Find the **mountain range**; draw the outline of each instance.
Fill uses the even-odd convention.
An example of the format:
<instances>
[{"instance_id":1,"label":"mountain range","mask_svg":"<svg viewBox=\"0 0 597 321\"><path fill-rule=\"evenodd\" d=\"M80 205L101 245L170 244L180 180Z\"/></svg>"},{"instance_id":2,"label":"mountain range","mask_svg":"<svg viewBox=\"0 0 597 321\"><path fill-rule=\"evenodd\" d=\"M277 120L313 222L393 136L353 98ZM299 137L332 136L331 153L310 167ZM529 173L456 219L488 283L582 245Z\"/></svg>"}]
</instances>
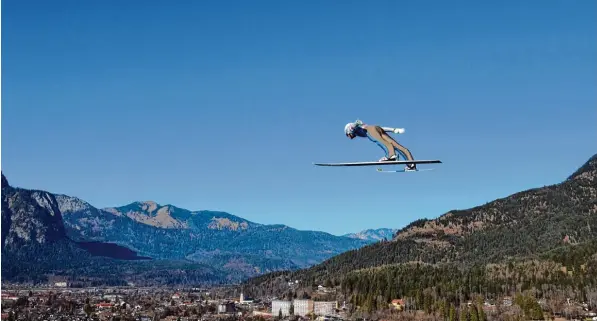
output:
<instances>
[{"instance_id":1,"label":"mountain range","mask_svg":"<svg viewBox=\"0 0 597 321\"><path fill-rule=\"evenodd\" d=\"M458 297L485 285L484 290L496 292L538 287L544 282L549 290L555 284L569 290L578 287L579 296L586 295L586 289L597 287L597 155L595 155L562 182L544 187L533 188L466 210L451 210L434 219L420 219L397 231L392 239L348 251L308 268L294 271L270 273L250 279L241 286L248 295L287 295L287 280L297 280L306 285L318 284L341 285L343 293L352 297L358 305L375 306L376 302L383 305L393 295L420 295L423 290L433 293L446 293ZM378 301L380 294L386 296L384 301Z\"/></svg>"},{"instance_id":2,"label":"mountain range","mask_svg":"<svg viewBox=\"0 0 597 321\"><path fill-rule=\"evenodd\" d=\"M17 260L10 263L18 267L7 274L27 279L27 273L18 272L22 262L31 256L52 258L67 255L77 258L73 267L88 267L85 260L104 260L104 265L120 264L122 260L141 260L145 265L158 264L190 264L210 269L209 281L220 278L222 282L233 282L264 273L286 269L293 270L307 267L348 250L355 249L371 243L373 239L364 239L333 235L324 232L299 230L283 225L267 225L255 223L225 212L209 211L191 211L171 205L161 205L152 201L136 202L123 206L99 209L80 199L65 195L11 187L2 173L3 190L2 213L2 245L3 255L14 255ZM60 264L51 260L41 261L35 269L36 273L46 267L60 270ZM36 245L32 250L22 244Z\"/></svg>"},{"instance_id":3,"label":"mountain range","mask_svg":"<svg viewBox=\"0 0 597 321\"><path fill-rule=\"evenodd\" d=\"M339 284L372 269L424 264L436 268L449 266L462 270L500 266L527 259L560 264L558 270L573 265L575 271L596 272L586 267L597 266L597 155L594 155L563 182L520 192L467 210L452 210L434 219L420 219L399 230L381 229L337 236L321 232L296 230L287 226L258 224L224 212L206 211L192 211L148 201L131 203L125 206L99 209L77 198L43 191L11 187L2 173L2 277L13 282L42 281L50 276L79 277L79 281L94 284L151 284L184 283L218 284L242 281L250 277L242 286L254 290L286 293L287 280L302 280L301 284ZM433 270L432 276L444 275ZM464 276L450 274L451 278ZM499 272L508 276L512 272Z\"/></svg>"}]
</instances>

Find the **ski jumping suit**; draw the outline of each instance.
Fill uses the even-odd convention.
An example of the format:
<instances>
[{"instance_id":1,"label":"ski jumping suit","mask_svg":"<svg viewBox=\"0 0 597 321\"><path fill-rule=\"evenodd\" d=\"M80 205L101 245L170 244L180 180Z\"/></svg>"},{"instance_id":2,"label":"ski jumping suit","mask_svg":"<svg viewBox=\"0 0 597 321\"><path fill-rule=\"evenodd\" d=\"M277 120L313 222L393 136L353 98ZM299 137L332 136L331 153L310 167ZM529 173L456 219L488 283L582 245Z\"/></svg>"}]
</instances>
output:
<instances>
[{"instance_id":1,"label":"ski jumping suit","mask_svg":"<svg viewBox=\"0 0 597 321\"><path fill-rule=\"evenodd\" d=\"M358 126L354 129L354 133L356 136L365 137L374 142L383 149L386 154L387 158L394 156L396 152L406 160L414 160L414 159L411 153L408 149L401 145L389 135L386 132L382 127L375 125L363 125L362 127Z\"/></svg>"}]
</instances>

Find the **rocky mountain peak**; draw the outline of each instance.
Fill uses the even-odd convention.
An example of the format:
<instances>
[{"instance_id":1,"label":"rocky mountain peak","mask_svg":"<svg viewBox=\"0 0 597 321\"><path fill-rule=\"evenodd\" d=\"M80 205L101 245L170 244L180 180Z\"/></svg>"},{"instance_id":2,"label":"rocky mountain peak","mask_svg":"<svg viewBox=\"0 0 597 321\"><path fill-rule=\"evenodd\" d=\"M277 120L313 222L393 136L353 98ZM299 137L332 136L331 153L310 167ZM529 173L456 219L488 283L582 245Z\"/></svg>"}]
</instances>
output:
<instances>
[{"instance_id":1,"label":"rocky mountain peak","mask_svg":"<svg viewBox=\"0 0 597 321\"><path fill-rule=\"evenodd\" d=\"M2 249L16 249L23 245L50 243L61 240L66 239L66 233L61 214L55 197L51 194L43 191L14 188L9 185L6 177L2 174Z\"/></svg>"},{"instance_id":2,"label":"rocky mountain peak","mask_svg":"<svg viewBox=\"0 0 597 321\"><path fill-rule=\"evenodd\" d=\"M9 186L8 180L6 178L3 173L2 171L1 178L1 186L3 190L4 188Z\"/></svg>"},{"instance_id":3,"label":"rocky mountain peak","mask_svg":"<svg viewBox=\"0 0 597 321\"><path fill-rule=\"evenodd\" d=\"M138 204L142 211L144 211L151 214L155 212L159 207L161 207L157 202L153 201L144 201L142 202L138 202Z\"/></svg>"},{"instance_id":4,"label":"rocky mountain peak","mask_svg":"<svg viewBox=\"0 0 597 321\"><path fill-rule=\"evenodd\" d=\"M104 210L117 216L126 216L138 222L152 226L166 228L185 229L189 227L187 222L174 217L174 213L177 209L169 205L162 206L156 202L152 201L142 201L140 202L135 202L124 206L104 209Z\"/></svg>"}]
</instances>

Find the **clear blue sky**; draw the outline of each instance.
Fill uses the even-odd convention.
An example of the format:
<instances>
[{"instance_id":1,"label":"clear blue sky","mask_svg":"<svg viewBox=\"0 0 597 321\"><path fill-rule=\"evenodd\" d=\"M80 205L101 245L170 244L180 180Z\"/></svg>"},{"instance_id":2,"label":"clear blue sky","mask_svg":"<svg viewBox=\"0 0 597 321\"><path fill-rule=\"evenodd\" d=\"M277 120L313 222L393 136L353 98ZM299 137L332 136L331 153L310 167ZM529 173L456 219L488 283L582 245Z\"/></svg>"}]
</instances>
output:
<instances>
[{"instance_id":1,"label":"clear blue sky","mask_svg":"<svg viewBox=\"0 0 597 321\"><path fill-rule=\"evenodd\" d=\"M401 227L418 218L438 216L450 210L468 208L528 188L557 183L568 176L597 151L597 2L590 0L564 1L346 1L47 1L2 1L2 169L12 185L73 195L99 207L123 205L140 199L192 209L223 210L259 223L282 223L301 229L321 230L337 234L379 227ZM396 137L420 159L441 159L445 164L420 166L437 170L410 174L379 174L372 168L319 168L311 162L376 160L384 155L379 147L365 139L348 140L343 133L344 124L359 118L367 123L406 128L406 134Z\"/></svg>"}]
</instances>

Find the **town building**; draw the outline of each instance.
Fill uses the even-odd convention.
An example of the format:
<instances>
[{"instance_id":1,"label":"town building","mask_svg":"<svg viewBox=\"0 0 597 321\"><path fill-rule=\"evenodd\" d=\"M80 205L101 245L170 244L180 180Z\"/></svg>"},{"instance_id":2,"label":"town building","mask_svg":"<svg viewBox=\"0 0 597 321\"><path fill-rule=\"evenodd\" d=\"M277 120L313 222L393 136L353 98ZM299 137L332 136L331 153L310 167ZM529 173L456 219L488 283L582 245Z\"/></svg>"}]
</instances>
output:
<instances>
[{"instance_id":1,"label":"town building","mask_svg":"<svg viewBox=\"0 0 597 321\"><path fill-rule=\"evenodd\" d=\"M232 313L235 311L235 307L233 302L226 302L224 303L218 304L218 313L222 314L225 313Z\"/></svg>"},{"instance_id":2,"label":"town building","mask_svg":"<svg viewBox=\"0 0 597 321\"><path fill-rule=\"evenodd\" d=\"M338 306L337 301L324 302L322 301L315 301L314 304L314 314L319 315L328 315L335 314L335 310L336 310Z\"/></svg>"},{"instance_id":3,"label":"town building","mask_svg":"<svg viewBox=\"0 0 597 321\"><path fill-rule=\"evenodd\" d=\"M249 298L245 298L243 292L242 294L241 292L240 297L239 303L242 304L249 304L253 303L253 299Z\"/></svg>"},{"instance_id":4,"label":"town building","mask_svg":"<svg viewBox=\"0 0 597 321\"><path fill-rule=\"evenodd\" d=\"M281 310L282 316L287 316L291 314L289 313L290 309L291 302L289 301L274 300L273 302L272 300L272 316L277 317Z\"/></svg>"},{"instance_id":5,"label":"town building","mask_svg":"<svg viewBox=\"0 0 597 321\"><path fill-rule=\"evenodd\" d=\"M293 301L294 307L294 314L297 315L302 316L306 316L314 311L314 300L298 299Z\"/></svg>"}]
</instances>

